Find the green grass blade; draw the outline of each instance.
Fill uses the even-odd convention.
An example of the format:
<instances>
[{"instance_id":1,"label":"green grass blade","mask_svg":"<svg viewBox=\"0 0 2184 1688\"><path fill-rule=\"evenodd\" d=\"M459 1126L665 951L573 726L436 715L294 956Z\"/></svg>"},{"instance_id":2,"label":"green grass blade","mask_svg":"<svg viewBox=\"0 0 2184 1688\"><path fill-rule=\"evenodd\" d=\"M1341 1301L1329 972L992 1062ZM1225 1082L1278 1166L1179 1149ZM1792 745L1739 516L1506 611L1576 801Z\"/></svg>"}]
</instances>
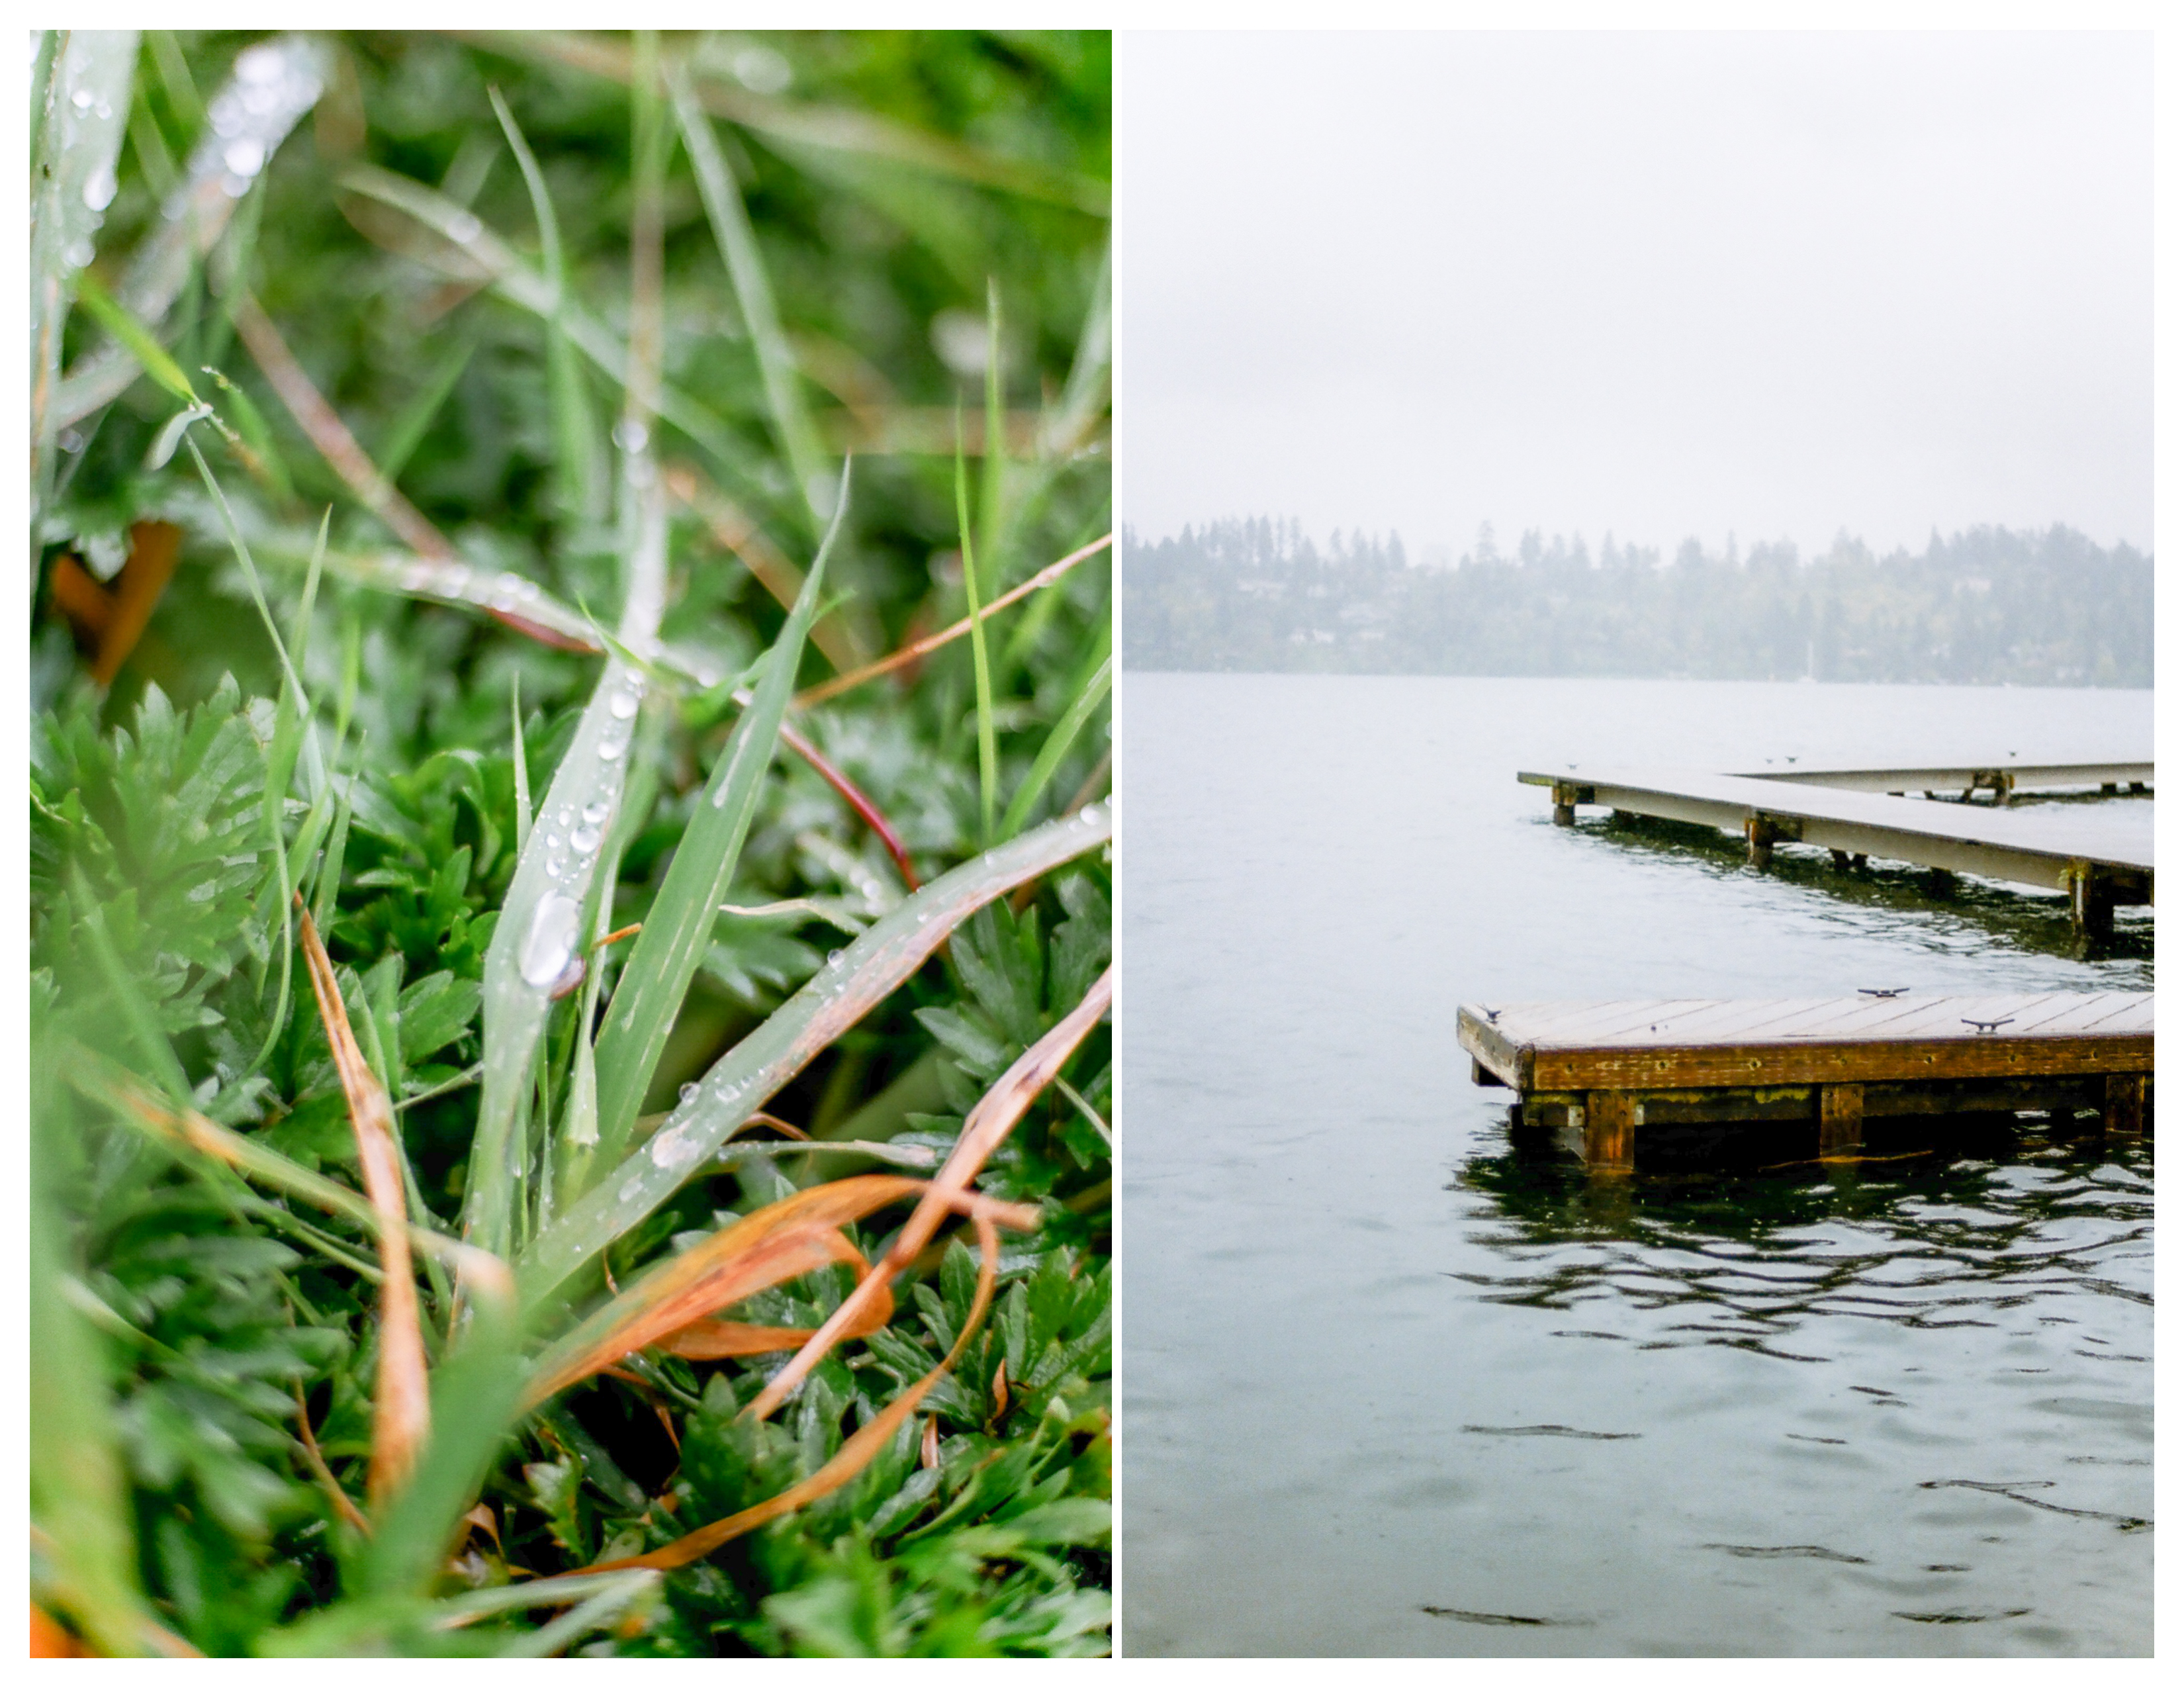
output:
<instances>
[{"instance_id":1,"label":"green grass blade","mask_svg":"<svg viewBox=\"0 0 2184 1688\"><path fill-rule=\"evenodd\" d=\"M606 500L605 466L566 326L567 282L558 220L541 168L498 87L488 89L497 117L516 159L531 198L540 238L542 262L549 297L544 318L548 331L548 366L557 443L556 469L564 511L570 518L596 521L604 519Z\"/></svg>"},{"instance_id":2,"label":"green grass blade","mask_svg":"<svg viewBox=\"0 0 2184 1688\"><path fill-rule=\"evenodd\" d=\"M955 485L962 571L969 615L971 618L979 762L982 838L989 844L994 838L998 771L991 679L984 632L978 565L974 555L968 502L967 476L962 445L960 409L957 416Z\"/></svg>"},{"instance_id":3,"label":"green grass blade","mask_svg":"<svg viewBox=\"0 0 2184 1688\"><path fill-rule=\"evenodd\" d=\"M847 515L850 473L845 463L833 521L769 658L766 670L716 767L649 912L607 1013L597 1047L599 1162L610 1166L620 1157L688 987L718 923L718 912L760 797L812 621L817 611L826 567Z\"/></svg>"},{"instance_id":4,"label":"green grass blade","mask_svg":"<svg viewBox=\"0 0 2184 1688\"><path fill-rule=\"evenodd\" d=\"M1050 731L1001 822L1001 838L1013 837L1020 830L1072 744L1109 693L1112 675L1112 659L1108 649L1110 631L1103 626L1098 643L1096 669L1081 682L1063 715Z\"/></svg>"},{"instance_id":5,"label":"green grass blade","mask_svg":"<svg viewBox=\"0 0 2184 1688\"><path fill-rule=\"evenodd\" d=\"M511 678L511 740L515 807L515 846L519 857L526 846L534 820L521 705L521 675L518 671Z\"/></svg>"},{"instance_id":6,"label":"green grass blade","mask_svg":"<svg viewBox=\"0 0 2184 1688\"><path fill-rule=\"evenodd\" d=\"M512 1423L526 1371L519 1353L520 1323L504 1269L496 1260L488 1270L466 1272L463 1279L471 1312L460 1345L433 1373L431 1389L432 1434L410 1483L395 1500L372 1539L365 1563L366 1585L378 1593L426 1593L441 1574L457 1522L471 1503Z\"/></svg>"},{"instance_id":7,"label":"green grass blade","mask_svg":"<svg viewBox=\"0 0 2184 1688\"><path fill-rule=\"evenodd\" d=\"M998 281L988 276L988 342L985 375L985 440L981 462L979 534L982 560L981 599L989 601L999 594L1003 549L1007 444L1001 383L1001 316Z\"/></svg>"},{"instance_id":8,"label":"green grass blade","mask_svg":"<svg viewBox=\"0 0 2184 1688\"><path fill-rule=\"evenodd\" d=\"M29 1241L29 1351L37 1361L27 1368L31 1429L27 1469L31 1522L45 1537L43 1553L52 1579L44 1593L109 1656L137 1653L147 1613L137 1579L129 1488L115 1441L105 1361L98 1336L66 1295L72 1251L62 1198L68 1159L75 1150L56 1061L36 1061L31 1065L31 1129ZM34 1024L32 1047L42 1042Z\"/></svg>"},{"instance_id":9,"label":"green grass blade","mask_svg":"<svg viewBox=\"0 0 2184 1688\"><path fill-rule=\"evenodd\" d=\"M77 279L78 299L90 315L101 323L159 385L185 404L194 405L201 401L182 369L133 314L108 293L94 276L86 273Z\"/></svg>"},{"instance_id":10,"label":"green grass blade","mask_svg":"<svg viewBox=\"0 0 2184 1688\"><path fill-rule=\"evenodd\" d=\"M1108 841L1112 837L1112 806L1104 803L1029 831L935 879L870 927L798 993L722 1057L644 1146L629 1154L536 1240L517 1264L518 1285L526 1306L543 1300L661 1204L727 1142L730 1134L822 1051L914 974L963 920L997 897Z\"/></svg>"},{"instance_id":11,"label":"green grass blade","mask_svg":"<svg viewBox=\"0 0 2184 1688\"><path fill-rule=\"evenodd\" d=\"M797 363L781 325L772 287L738 187L719 149L711 125L691 86L684 65L671 64L666 80L713 233L729 274L757 359L774 432L801 493L816 532L829 515L819 504L825 476L824 453L801 392Z\"/></svg>"}]
</instances>

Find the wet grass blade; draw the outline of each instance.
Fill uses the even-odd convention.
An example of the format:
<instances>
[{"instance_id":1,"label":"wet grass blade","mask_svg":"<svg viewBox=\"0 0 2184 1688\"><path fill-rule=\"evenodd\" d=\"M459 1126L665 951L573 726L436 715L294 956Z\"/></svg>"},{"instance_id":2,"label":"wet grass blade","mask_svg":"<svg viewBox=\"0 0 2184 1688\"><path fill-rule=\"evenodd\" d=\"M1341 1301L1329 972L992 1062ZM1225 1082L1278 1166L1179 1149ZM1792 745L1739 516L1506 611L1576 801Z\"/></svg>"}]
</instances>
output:
<instances>
[{"instance_id":1,"label":"wet grass blade","mask_svg":"<svg viewBox=\"0 0 2184 1688\"><path fill-rule=\"evenodd\" d=\"M64 326L80 277L93 256L93 243L116 190L116 167L125 129L137 43L136 31L76 30L53 37L49 82L32 92L46 96L42 121L34 129L34 144L47 170L31 199L30 259L31 436L34 518L53 482L54 443L59 429L73 421L61 396L60 358Z\"/></svg>"},{"instance_id":2,"label":"wet grass blade","mask_svg":"<svg viewBox=\"0 0 2184 1688\"><path fill-rule=\"evenodd\" d=\"M850 486L845 463L834 516L793 610L775 643L765 672L718 763L676 853L608 1009L598 1042L599 1156L604 1165L618 1161L689 985L718 922L718 911L755 812L820 594L827 563L846 515Z\"/></svg>"},{"instance_id":3,"label":"wet grass blade","mask_svg":"<svg viewBox=\"0 0 2184 1688\"><path fill-rule=\"evenodd\" d=\"M891 1245L884 1260L843 1301L800 1352L744 1409L745 1415L762 1418L773 1411L848 1332L868 1316L870 1305L888 1291L893 1277L912 1263L948 1212L1041 1091L1051 1082L1112 1004L1114 977L1112 966L1098 979L1082 1001L1019 1057L971 1111L952 1152Z\"/></svg>"},{"instance_id":4,"label":"wet grass blade","mask_svg":"<svg viewBox=\"0 0 2184 1688\"><path fill-rule=\"evenodd\" d=\"M962 571L972 645L981 805L981 839L989 846L994 839L998 771L990 675L983 627L978 566L974 554L969 511L967 479L959 411L955 469L955 486Z\"/></svg>"},{"instance_id":5,"label":"wet grass blade","mask_svg":"<svg viewBox=\"0 0 2184 1688\"><path fill-rule=\"evenodd\" d=\"M916 972L962 921L989 902L1105 843L1112 836L1112 811L1103 804L1032 830L935 879L873 924L791 999L722 1057L643 1148L629 1155L532 1244L517 1264L518 1280L527 1304L542 1301L657 1207L807 1064Z\"/></svg>"},{"instance_id":6,"label":"wet grass blade","mask_svg":"<svg viewBox=\"0 0 2184 1688\"><path fill-rule=\"evenodd\" d=\"M1096 645L1097 668L1080 682L1063 715L1050 731L1001 821L1000 837L1013 837L1021 828L1074 740L1109 693L1112 674L1110 627L1103 624Z\"/></svg>"},{"instance_id":7,"label":"wet grass blade","mask_svg":"<svg viewBox=\"0 0 2184 1688\"><path fill-rule=\"evenodd\" d=\"M755 353L774 433L794 475L815 533L825 525L830 513L821 505L826 470L822 447L799 384L800 375L780 320L772 287L738 187L720 152L710 120L698 101L683 64L671 61L665 76L708 217Z\"/></svg>"},{"instance_id":8,"label":"wet grass blade","mask_svg":"<svg viewBox=\"0 0 2184 1688\"><path fill-rule=\"evenodd\" d=\"M333 969L307 912L302 921L301 939L324 1027L349 1108L367 1194L377 1215L382 1282L369 1491L376 1508L383 1508L407 1481L430 1429L429 1407L416 1289L408 1244L405 1180L388 1095L358 1048Z\"/></svg>"}]
</instances>

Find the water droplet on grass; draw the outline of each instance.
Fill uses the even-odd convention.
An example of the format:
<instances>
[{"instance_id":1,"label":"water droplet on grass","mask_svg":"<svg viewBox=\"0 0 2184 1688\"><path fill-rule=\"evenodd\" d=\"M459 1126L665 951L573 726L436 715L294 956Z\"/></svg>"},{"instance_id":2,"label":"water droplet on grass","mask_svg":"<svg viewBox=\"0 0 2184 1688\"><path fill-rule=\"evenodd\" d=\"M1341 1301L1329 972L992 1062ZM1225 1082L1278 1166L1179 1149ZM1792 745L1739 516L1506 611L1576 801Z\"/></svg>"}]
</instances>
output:
<instances>
[{"instance_id":1,"label":"water droplet on grass","mask_svg":"<svg viewBox=\"0 0 2184 1688\"><path fill-rule=\"evenodd\" d=\"M536 911L518 955L519 972L525 983L535 989L547 989L558 981L574 955L581 913L577 901L566 896L556 894L545 898Z\"/></svg>"}]
</instances>

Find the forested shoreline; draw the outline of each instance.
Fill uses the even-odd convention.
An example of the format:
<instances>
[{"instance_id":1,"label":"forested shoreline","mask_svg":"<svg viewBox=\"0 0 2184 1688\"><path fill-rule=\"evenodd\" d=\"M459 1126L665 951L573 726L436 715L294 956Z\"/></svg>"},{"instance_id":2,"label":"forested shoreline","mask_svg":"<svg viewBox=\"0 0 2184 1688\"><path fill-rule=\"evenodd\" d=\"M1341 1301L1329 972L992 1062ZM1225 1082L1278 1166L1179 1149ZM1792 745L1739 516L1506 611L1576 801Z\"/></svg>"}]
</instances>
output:
<instances>
[{"instance_id":1,"label":"forested shoreline","mask_svg":"<svg viewBox=\"0 0 2184 1688\"><path fill-rule=\"evenodd\" d=\"M2148 687L2153 682L2153 560L2121 543L2108 549L2068 526L2020 532L1985 526L1881 556L1847 534L1811 559L1788 543L1709 549L1693 538L1667 558L1657 549L1529 533L1505 553L1489 528L1453 563L1412 564L1399 537L1339 533L1317 543L1296 522L1261 517L1217 521L1150 542L1126 526L1122 538L1124 666L1139 670L1652 677Z\"/></svg>"}]
</instances>

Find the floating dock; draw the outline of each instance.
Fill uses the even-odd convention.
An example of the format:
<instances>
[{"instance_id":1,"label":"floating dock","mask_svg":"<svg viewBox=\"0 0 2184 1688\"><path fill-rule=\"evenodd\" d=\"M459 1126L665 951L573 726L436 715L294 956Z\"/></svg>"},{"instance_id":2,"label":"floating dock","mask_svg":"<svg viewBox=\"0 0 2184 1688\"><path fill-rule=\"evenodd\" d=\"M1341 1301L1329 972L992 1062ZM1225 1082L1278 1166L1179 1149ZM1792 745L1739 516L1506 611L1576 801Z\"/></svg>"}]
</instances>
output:
<instances>
[{"instance_id":1,"label":"floating dock","mask_svg":"<svg viewBox=\"0 0 2184 1688\"><path fill-rule=\"evenodd\" d=\"M1618 767L1570 768L1560 773L1519 772L1520 783L1552 788L1556 823L1572 826L1580 805L1742 832L1752 865L1765 866L1776 844L1794 843L1828 849L1839 868L1863 867L1869 856L1907 862L1939 876L1970 873L2069 895L2074 925L2095 938L2111 934L2115 907L2153 904L2154 864L2151 841L2104 822L2097 805L2071 814L2065 826L2031 828L2000 809L2018 789L2094 787L2110 791L2150 789L2152 764L2130 762L2014 767L1769 770L1761 774ZM1897 792L1993 790L1996 804L1914 800Z\"/></svg>"},{"instance_id":2,"label":"floating dock","mask_svg":"<svg viewBox=\"0 0 2184 1688\"><path fill-rule=\"evenodd\" d=\"M1458 1012L1458 1040L1472 1057L1474 1082L1514 1089L1521 1123L1571 1132L1590 1168L1611 1174L1631 1172L1646 1127L1752 1121L1780 1129L1786 1158L1856 1159L1869 1117L2098 1110L2109 1134L2136 1136L2149 1130L2154 1058L2152 992L1949 996L1880 988L1847 996L1759 1000L1678 1000L1463 1005Z\"/></svg>"}]
</instances>

